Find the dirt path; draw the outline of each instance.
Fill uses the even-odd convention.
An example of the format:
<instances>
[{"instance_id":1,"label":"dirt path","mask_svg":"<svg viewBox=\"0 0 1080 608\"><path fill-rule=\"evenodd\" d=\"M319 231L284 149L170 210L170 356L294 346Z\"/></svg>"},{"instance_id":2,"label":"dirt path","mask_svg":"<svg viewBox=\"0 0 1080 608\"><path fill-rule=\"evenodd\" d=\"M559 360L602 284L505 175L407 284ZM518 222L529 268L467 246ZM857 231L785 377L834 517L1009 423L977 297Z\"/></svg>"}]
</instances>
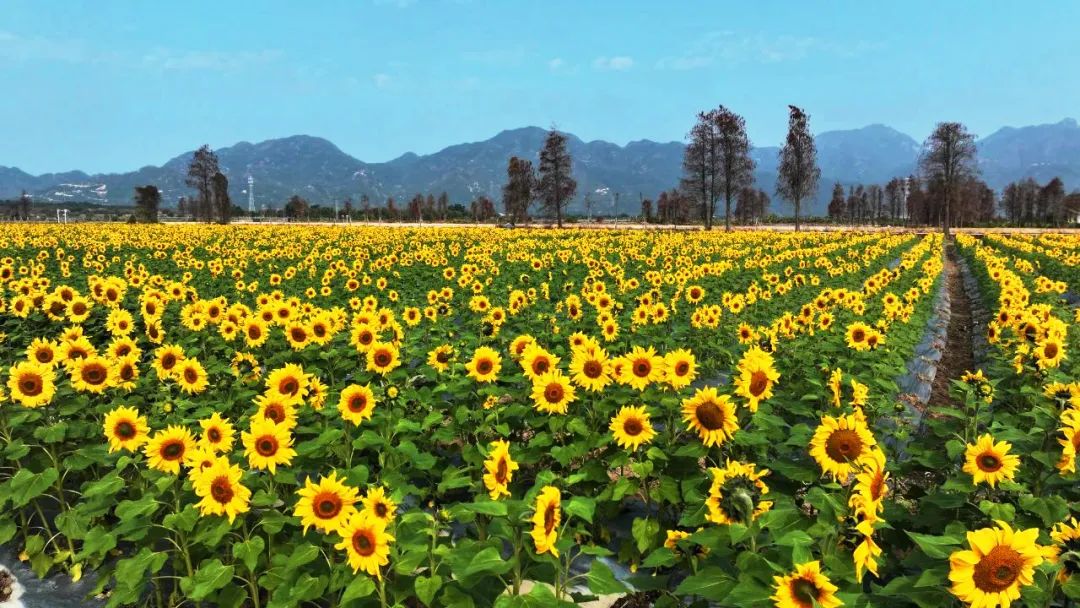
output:
<instances>
[{"instance_id":1,"label":"dirt path","mask_svg":"<svg viewBox=\"0 0 1080 608\"><path fill-rule=\"evenodd\" d=\"M949 242L946 246L946 257L944 270L950 301L950 321L947 330L947 342L933 383L929 403L935 405L946 405L954 407L961 405L949 396L949 388L950 380L959 378L965 371L974 369L974 356L972 348L972 321L971 304L966 293L956 260L955 245Z\"/></svg>"}]
</instances>

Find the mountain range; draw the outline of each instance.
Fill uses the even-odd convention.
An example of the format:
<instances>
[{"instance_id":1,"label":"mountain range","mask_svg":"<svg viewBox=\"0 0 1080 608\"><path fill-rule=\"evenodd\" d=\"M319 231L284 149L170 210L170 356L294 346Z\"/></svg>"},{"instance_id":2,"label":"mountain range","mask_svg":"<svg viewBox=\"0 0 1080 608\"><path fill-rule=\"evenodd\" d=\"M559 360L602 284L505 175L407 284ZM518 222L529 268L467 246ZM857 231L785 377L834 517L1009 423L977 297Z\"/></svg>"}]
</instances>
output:
<instances>
[{"instance_id":1,"label":"mountain range","mask_svg":"<svg viewBox=\"0 0 1080 608\"><path fill-rule=\"evenodd\" d=\"M515 155L536 160L547 131L536 126L503 131L485 141L458 144L428 155L408 153L388 162L366 163L349 155L324 138L300 135L254 143L243 142L216 150L222 170L230 178L230 194L235 204L247 209L247 175L253 177L256 206L280 207L294 193L324 206L367 193L376 207L392 196L402 205L416 193L448 193L452 202L466 203L482 193L498 201L509 156ZM587 142L567 133L579 194L571 210L582 210L584 193L591 192L597 214L610 214L618 192L618 212L637 214L639 194L649 198L678 184L684 146L681 142L634 141L622 146L600 140ZM1042 182L1058 175L1070 189L1080 185L1080 125L1072 118L1056 123L999 130L977 141L980 175L991 187L1001 190L1008 182L1030 176ZM876 124L857 129L822 132L816 136L821 179L818 196L807 210L809 214L823 214L833 184L883 183L914 172L921 146L915 139L887 126ZM192 193L183 180L192 152L183 153L160 166L146 166L132 172L90 175L80 171L31 175L16 168L0 166L0 199L15 198L25 189L37 202L85 201L112 204L130 204L134 187L151 183L161 188L166 205L174 205L178 198ZM757 186L772 195L776 179L778 147L755 147L752 152ZM772 202L774 211L785 209L779 201Z\"/></svg>"}]
</instances>

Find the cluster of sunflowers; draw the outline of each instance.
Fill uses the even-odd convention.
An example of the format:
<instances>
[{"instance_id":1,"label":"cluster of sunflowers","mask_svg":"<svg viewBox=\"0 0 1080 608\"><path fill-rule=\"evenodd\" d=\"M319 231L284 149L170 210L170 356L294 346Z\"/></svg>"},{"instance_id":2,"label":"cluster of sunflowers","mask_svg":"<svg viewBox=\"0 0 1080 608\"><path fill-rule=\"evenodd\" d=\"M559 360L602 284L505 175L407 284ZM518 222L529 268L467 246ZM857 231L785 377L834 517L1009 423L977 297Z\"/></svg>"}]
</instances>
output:
<instances>
[{"instance_id":1,"label":"cluster of sunflowers","mask_svg":"<svg viewBox=\"0 0 1080 608\"><path fill-rule=\"evenodd\" d=\"M852 605L1005 605L1053 581L1058 598L1071 592L1080 529L1066 514L1080 426L1079 388L1069 375L1059 284L1049 265L1026 287L1031 267L971 237L957 237L962 253L986 273L986 290L1009 314L990 327L1002 356L1023 354L1016 379L988 366L953 384L955 404L932 404L922 424L896 405L896 379L922 339L943 267L940 235L831 233L604 231L72 225L0 227L0 347L7 376L0 411L0 543L12 543L36 572L95 573L92 591L111 606L173 606L191 602L222 606L559 606L613 593L662 606L773 604L782 608ZM998 418L1003 395L1042 399L1062 435L1022 457L1040 425ZM1057 237L1041 244L1061 264L1078 243ZM1032 513L1054 519L1044 546L1037 528L1016 529ZM1023 489L1024 467L1047 464L1054 475ZM959 549L964 533L988 516L1000 524L970 533L970 550ZM1020 383L1038 377L1040 390L1021 392Z\"/></svg>"}]
</instances>

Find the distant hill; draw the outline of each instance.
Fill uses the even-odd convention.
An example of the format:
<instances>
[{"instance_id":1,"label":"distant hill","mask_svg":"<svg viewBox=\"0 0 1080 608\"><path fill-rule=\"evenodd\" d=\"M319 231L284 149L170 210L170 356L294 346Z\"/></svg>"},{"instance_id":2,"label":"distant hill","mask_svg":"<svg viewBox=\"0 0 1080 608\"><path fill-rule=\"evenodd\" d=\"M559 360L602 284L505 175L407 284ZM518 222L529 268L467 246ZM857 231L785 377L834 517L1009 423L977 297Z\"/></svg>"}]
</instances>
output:
<instances>
[{"instance_id":1,"label":"distant hill","mask_svg":"<svg viewBox=\"0 0 1080 608\"><path fill-rule=\"evenodd\" d=\"M237 205L247 208L246 175L254 177L257 204L278 207L292 194L299 194L316 203L326 204L367 193L378 206L390 195L403 202L416 193L448 193L452 201L465 203L481 193L498 200L509 156L516 155L536 160L547 131L536 126L503 131L484 141L454 145L429 155L408 153L385 163L366 163L347 154L326 139L302 135L254 143L242 142L217 150L222 168L230 179L230 194ZM633 141L623 147L601 140L587 142L567 134L580 193L572 208L580 211L583 194L593 191L598 213L611 213L615 191L620 193L619 212L637 213L639 193L650 198L678 184L684 145L680 142ZM983 179L998 190L1010 181L1030 176L1042 182L1059 175L1069 188L1080 185L1080 126L1071 118L1058 123L1018 128L1005 127L978 141L980 167ZM875 124L858 129L823 132L816 136L822 177L818 197L807 212L822 215L833 183L880 183L915 172L920 146L918 141L885 125ZM89 175L80 171L33 176L16 168L0 167L0 198L16 198L24 189L42 202L87 201L115 204L128 203L136 185L154 184L161 188L168 205L190 192L183 182L190 151L159 166L149 166L127 173ZM772 196L775 186L778 147L758 147L751 152L757 164L756 183ZM774 200L774 210L784 211L783 203Z\"/></svg>"}]
</instances>

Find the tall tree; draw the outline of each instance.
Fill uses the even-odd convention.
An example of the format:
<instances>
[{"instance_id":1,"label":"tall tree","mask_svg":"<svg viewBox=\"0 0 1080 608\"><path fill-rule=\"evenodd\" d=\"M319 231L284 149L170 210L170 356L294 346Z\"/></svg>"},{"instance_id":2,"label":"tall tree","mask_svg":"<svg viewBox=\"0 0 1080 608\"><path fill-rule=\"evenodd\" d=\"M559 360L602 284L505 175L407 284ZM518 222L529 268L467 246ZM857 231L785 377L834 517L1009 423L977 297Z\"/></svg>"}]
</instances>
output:
<instances>
[{"instance_id":1,"label":"tall tree","mask_svg":"<svg viewBox=\"0 0 1080 608\"><path fill-rule=\"evenodd\" d=\"M827 210L828 217L832 219L841 219L844 213L845 201L844 190L842 185L838 181L833 186L832 195Z\"/></svg>"},{"instance_id":2,"label":"tall tree","mask_svg":"<svg viewBox=\"0 0 1080 608\"><path fill-rule=\"evenodd\" d=\"M30 220L30 213L32 198L25 190L22 190L21 194L18 200L18 214L22 220Z\"/></svg>"},{"instance_id":3,"label":"tall tree","mask_svg":"<svg viewBox=\"0 0 1080 608\"><path fill-rule=\"evenodd\" d=\"M1044 186L1040 190L1038 198L1039 217L1039 221L1046 224L1057 225L1064 217L1063 208L1062 204L1065 197L1065 193L1064 184L1059 177L1054 177Z\"/></svg>"},{"instance_id":4,"label":"tall tree","mask_svg":"<svg viewBox=\"0 0 1080 608\"><path fill-rule=\"evenodd\" d=\"M710 229L716 201L719 196L718 187L720 168L719 138L711 112L700 112L697 117L697 121L687 136L689 141L684 151L683 166L683 176L680 183L680 189L693 198L701 213L702 222L706 229Z\"/></svg>"},{"instance_id":5,"label":"tall tree","mask_svg":"<svg viewBox=\"0 0 1080 608\"><path fill-rule=\"evenodd\" d=\"M436 205L438 216L440 220L446 220L449 206L449 198L447 192L443 191L438 197Z\"/></svg>"},{"instance_id":6,"label":"tall tree","mask_svg":"<svg viewBox=\"0 0 1080 608\"><path fill-rule=\"evenodd\" d=\"M536 178L531 161L512 156L508 161L507 172L507 183L503 186L502 197L502 203L512 225L524 222L528 216L528 210L534 199L534 190L536 183Z\"/></svg>"},{"instance_id":7,"label":"tall tree","mask_svg":"<svg viewBox=\"0 0 1080 608\"><path fill-rule=\"evenodd\" d=\"M135 197L136 215L139 220L146 223L156 223L158 220L158 213L162 197L159 189L155 185L135 186Z\"/></svg>"},{"instance_id":8,"label":"tall tree","mask_svg":"<svg viewBox=\"0 0 1080 608\"><path fill-rule=\"evenodd\" d=\"M472 201L471 206L471 212L476 222L483 222L488 220L495 216L495 211L494 204L488 196L481 195Z\"/></svg>"},{"instance_id":9,"label":"tall tree","mask_svg":"<svg viewBox=\"0 0 1080 608\"><path fill-rule=\"evenodd\" d=\"M232 213L232 206L228 190L228 178L220 171L214 174L211 180L211 195L213 203L213 212L216 216L218 222L224 224L230 221Z\"/></svg>"},{"instance_id":10,"label":"tall tree","mask_svg":"<svg viewBox=\"0 0 1080 608\"><path fill-rule=\"evenodd\" d=\"M929 178L939 180L942 192L942 212L941 217L943 232L947 238L950 234L951 208L953 199L957 188L963 178L972 176L977 172L975 138L962 123L954 122L943 122L938 124L924 144L920 164L925 175Z\"/></svg>"},{"instance_id":11,"label":"tall tree","mask_svg":"<svg viewBox=\"0 0 1080 608\"><path fill-rule=\"evenodd\" d=\"M555 216L558 227L562 227L563 212L577 191L577 183L572 174L572 160L567 148L567 137L552 127L549 132L539 158L539 178L536 185L536 194L544 211Z\"/></svg>"},{"instance_id":12,"label":"tall tree","mask_svg":"<svg viewBox=\"0 0 1080 608\"><path fill-rule=\"evenodd\" d=\"M816 145L808 127L809 116L801 109L793 105L789 105L789 128L785 143L779 153L779 163L776 193L792 204L794 209L796 231L800 230L800 220L801 202L815 193L820 175L816 160Z\"/></svg>"},{"instance_id":13,"label":"tall tree","mask_svg":"<svg viewBox=\"0 0 1080 608\"><path fill-rule=\"evenodd\" d=\"M744 118L722 105L708 114L717 133L718 147L718 177L720 193L725 202L725 231L731 231L730 219L733 200L742 188L750 186L753 181L754 162L750 156L751 144L746 132ZM708 227L711 228L714 209L710 209Z\"/></svg>"},{"instance_id":14,"label":"tall tree","mask_svg":"<svg viewBox=\"0 0 1080 608\"><path fill-rule=\"evenodd\" d=\"M193 155L188 167L185 184L196 190L197 196L192 205L192 212L196 220L209 221L212 215L211 207L212 181L214 177L220 170L217 156L208 145L202 145Z\"/></svg>"},{"instance_id":15,"label":"tall tree","mask_svg":"<svg viewBox=\"0 0 1080 608\"><path fill-rule=\"evenodd\" d=\"M366 193L363 193L360 200L361 210L365 221L371 220L369 216L371 208L370 196Z\"/></svg>"},{"instance_id":16,"label":"tall tree","mask_svg":"<svg viewBox=\"0 0 1080 608\"><path fill-rule=\"evenodd\" d=\"M645 223L652 223L653 219L653 201L648 198L643 198L641 201L641 214L642 218Z\"/></svg>"},{"instance_id":17,"label":"tall tree","mask_svg":"<svg viewBox=\"0 0 1080 608\"><path fill-rule=\"evenodd\" d=\"M284 207L284 213L287 218L292 219L300 219L306 217L309 209L309 205L308 201L298 195L292 195Z\"/></svg>"}]
</instances>

